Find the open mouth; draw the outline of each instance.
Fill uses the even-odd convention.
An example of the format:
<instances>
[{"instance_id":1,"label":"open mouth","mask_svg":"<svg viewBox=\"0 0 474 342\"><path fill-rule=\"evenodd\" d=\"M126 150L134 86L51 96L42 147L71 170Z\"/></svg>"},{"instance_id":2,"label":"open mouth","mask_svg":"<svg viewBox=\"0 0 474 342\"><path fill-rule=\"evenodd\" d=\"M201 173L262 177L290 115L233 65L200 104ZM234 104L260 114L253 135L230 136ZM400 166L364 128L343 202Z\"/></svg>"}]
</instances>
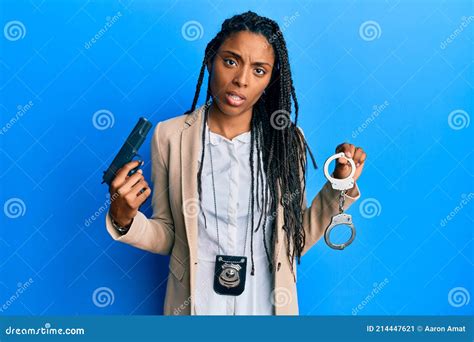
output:
<instances>
[{"instance_id":1,"label":"open mouth","mask_svg":"<svg viewBox=\"0 0 474 342\"><path fill-rule=\"evenodd\" d=\"M237 95L233 93L226 93L225 98L226 96L227 103L232 106L237 107L241 105L245 102L245 98Z\"/></svg>"}]
</instances>

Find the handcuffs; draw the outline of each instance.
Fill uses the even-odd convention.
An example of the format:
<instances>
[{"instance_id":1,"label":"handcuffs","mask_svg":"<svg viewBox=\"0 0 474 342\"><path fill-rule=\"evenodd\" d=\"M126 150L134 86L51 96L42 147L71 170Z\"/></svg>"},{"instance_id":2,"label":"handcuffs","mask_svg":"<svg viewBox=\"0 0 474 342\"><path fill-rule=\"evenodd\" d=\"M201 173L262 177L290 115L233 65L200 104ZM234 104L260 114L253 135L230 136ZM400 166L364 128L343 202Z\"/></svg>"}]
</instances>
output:
<instances>
[{"instance_id":1,"label":"handcuffs","mask_svg":"<svg viewBox=\"0 0 474 342\"><path fill-rule=\"evenodd\" d=\"M352 222L352 216L348 214L344 213L345 195L346 191L354 187L354 181L353 177L356 169L355 164L351 158L346 157L344 152L340 152L327 159L324 165L324 174L331 184L334 190L340 190L339 201L339 214L332 217L330 222L325 231L324 237L328 246L334 249L342 250L353 242L356 234L355 228ZM343 179L337 179L330 176L328 169L330 163L334 160L340 158L344 158L351 164L351 172L349 176ZM332 229L339 225L345 225L351 228L351 237L345 243L339 244L333 244L330 240L330 233Z\"/></svg>"}]
</instances>

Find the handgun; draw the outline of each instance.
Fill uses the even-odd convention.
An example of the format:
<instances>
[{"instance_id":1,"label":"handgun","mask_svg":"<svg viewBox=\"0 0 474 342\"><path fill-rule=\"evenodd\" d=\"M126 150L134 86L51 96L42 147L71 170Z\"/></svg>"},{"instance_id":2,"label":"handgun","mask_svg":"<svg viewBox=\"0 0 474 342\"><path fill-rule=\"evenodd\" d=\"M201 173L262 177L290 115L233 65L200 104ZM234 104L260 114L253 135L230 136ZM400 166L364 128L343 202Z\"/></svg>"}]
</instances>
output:
<instances>
[{"instance_id":1,"label":"handgun","mask_svg":"<svg viewBox=\"0 0 474 342\"><path fill-rule=\"evenodd\" d=\"M115 177L118 170L122 168L125 164L130 162L138 155L138 151L141 146L145 140L148 133L152 126L152 125L145 117L141 117L138 122L113 160L111 164L108 169L104 172L102 184L105 182L110 186L111 183ZM130 176L136 172L141 165L139 165L129 172L128 176Z\"/></svg>"}]
</instances>

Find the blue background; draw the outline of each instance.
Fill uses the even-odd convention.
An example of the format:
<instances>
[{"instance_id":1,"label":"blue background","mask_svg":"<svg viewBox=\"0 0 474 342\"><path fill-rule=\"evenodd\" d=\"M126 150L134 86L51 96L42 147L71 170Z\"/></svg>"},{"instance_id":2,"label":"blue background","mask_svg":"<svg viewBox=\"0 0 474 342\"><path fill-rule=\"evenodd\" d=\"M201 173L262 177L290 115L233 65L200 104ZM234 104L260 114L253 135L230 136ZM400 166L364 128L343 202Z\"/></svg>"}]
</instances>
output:
<instances>
[{"instance_id":1,"label":"blue background","mask_svg":"<svg viewBox=\"0 0 474 342\"><path fill-rule=\"evenodd\" d=\"M300 109L300 123L321 168L308 172L308 202L315 196L325 181L321 166L340 142L348 141L364 148L368 155L364 171L358 183L363 197L350 208L358 234L353 244L344 251L333 251L322 240L303 258L297 275L301 315L407 315L429 314L464 315L473 313L473 203L473 172L470 116L473 112L472 5L469 1L291 1L240 1L236 4L225 1L1 1L1 27L12 21L21 21L24 35L20 40L0 32L0 123L5 130L0 136L1 225L0 230L0 303L1 315L124 314L161 314L168 271L168 257L148 253L113 241L106 231L103 214L89 226L84 222L108 201L106 186L100 184L102 175L138 117L144 115L155 123L179 115L190 108L206 44L218 31L224 18L250 9L279 22L287 42ZM105 286L114 300L103 307L93 301L93 291ZM192 20L200 22L202 36L190 39L182 33L182 27ZM105 129L93 121L94 113L106 109L114 120ZM144 176L150 178L150 135L141 150L146 162ZM121 15L92 46L85 46L113 16ZM359 29L370 20L378 24L375 37ZM11 296L27 281L28 288L12 301ZM12 200L21 207L18 215L7 204ZM389 103L374 117L374 107ZM12 124L8 124L18 111L25 112ZM146 201L144 214L151 215L150 201Z\"/></svg>"}]
</instances>

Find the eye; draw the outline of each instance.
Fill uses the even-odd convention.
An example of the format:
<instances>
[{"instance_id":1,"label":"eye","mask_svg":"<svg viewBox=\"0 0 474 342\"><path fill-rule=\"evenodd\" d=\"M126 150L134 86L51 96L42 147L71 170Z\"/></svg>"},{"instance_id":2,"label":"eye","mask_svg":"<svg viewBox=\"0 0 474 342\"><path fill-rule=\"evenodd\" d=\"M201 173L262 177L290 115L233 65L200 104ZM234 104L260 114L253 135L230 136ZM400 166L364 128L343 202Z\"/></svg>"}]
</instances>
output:
<instances>
[{"instance_id":1,"label":"eye","mask_svg":"<svg viewBox=\"0 0 474 342\"><path fill-rule=\"evenodd\" d=\"M261 76L265 75L266 73L266 71L265 70L261 68L256 68L258 69L254 69L256 70L258 75ZM260 73L257 72L260 71Z\"/></svg>"},{"instance_id":2,"label":"eye","mask_svg":"<svg viewBox=\"0 0 474 342\"><path fill-rule=\"evenodd\" d=\"M228 58L224 58L224 63L230 66L232 66L236 64L234 60ZM235 64L230 64L233 63Z\"/></svg>"}]
</instances>

